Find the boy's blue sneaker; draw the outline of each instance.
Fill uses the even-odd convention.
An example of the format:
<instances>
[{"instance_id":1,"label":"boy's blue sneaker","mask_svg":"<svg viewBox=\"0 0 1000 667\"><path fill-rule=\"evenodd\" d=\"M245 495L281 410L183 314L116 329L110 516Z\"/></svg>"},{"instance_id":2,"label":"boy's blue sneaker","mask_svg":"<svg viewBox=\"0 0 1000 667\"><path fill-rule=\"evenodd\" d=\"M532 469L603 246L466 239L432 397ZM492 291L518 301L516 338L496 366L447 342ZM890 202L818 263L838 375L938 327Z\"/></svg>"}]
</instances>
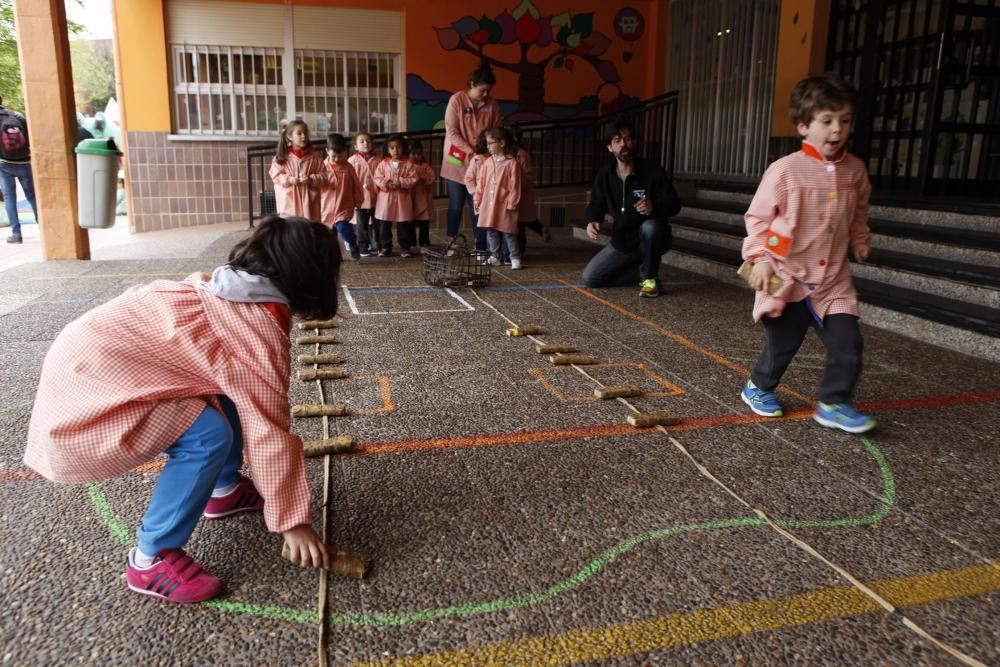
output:
<instances>
[{"instance_id":1,"label":"boy's blue sneaker","mask_svg":"<svg viewBox=\"0 0 1000 667\"><path fill-rule=\"evenodd\" d=\"M818 402L814 420L823 426L840 429L849 433L858 434L872 430L876 425L876 420L857 411L852 405L844 403L838 404L829 404Z\"/></svg>"},{"instance_id":2,"label":"boy's blue sneaker","mask_svg":"<svg viewBox=\"0 0 1000 667\"><path fill-rule=\"evenodd\" d=\"M759 415L767 417L778 417L783 416L783 410L781 406L778 402L774 391L766 391L759 388L754 385L751 380L747 380L741 393L742 400L748 405L753 412Z\"/></svg>"}]
</instances>

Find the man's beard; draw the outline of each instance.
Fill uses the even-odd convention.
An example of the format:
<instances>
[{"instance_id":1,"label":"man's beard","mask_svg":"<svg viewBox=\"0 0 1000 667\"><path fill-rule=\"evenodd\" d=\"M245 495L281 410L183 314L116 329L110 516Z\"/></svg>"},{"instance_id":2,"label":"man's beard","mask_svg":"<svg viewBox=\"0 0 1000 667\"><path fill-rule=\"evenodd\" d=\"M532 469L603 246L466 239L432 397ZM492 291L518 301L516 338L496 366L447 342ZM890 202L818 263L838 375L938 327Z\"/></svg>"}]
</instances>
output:
<instances>
[{"instance_id":1,"label":"man's beard","mask_svg":"<svg viewBox=\"0 0 1000 667\"><path fill-rule=\"evenodd\" d=\"M631 161L633 154L629 151L622 151L624 152L616 153L615 156L617 161L623 163L627 163Z\"/></svg>"}]
</instances>

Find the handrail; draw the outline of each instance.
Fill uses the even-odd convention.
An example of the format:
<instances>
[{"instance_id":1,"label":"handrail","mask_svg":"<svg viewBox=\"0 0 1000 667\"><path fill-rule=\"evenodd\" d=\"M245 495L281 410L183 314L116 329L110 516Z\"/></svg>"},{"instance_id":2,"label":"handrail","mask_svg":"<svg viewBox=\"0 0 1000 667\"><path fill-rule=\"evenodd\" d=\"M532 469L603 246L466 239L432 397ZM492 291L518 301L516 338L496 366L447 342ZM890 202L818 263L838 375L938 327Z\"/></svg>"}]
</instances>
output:
<instances>
[{"instance_id":1,"label":"handrail","mask_svg":"<svg viewBox=\"0 0 1000 667\"><path fill-rule=\"evenodd\" d=\"M672 91L643 101L623 110L594 117L550 121L546 120L520 123L525 145L531 154L534 166L536 188L543 188L590 185L597 172L607 161L603 139L605 128L621 114L627 116L635 127L638 144L648 158L658 161L669 173L673 172L677 125L678 92ZM249 223L252 228L255 219L274 212L273 186L268 175L269 166L275 150L275 143L250 145L246 149ZM420 139L424 146L425 159L437 172L443 157L445 129L405 132L406 139ZM437 178L434 198L447 197L444 180ZM325 139L314 139L311 143L315 150L325 150ZM379 143L392 133L372 134L373 142Z\"/></svg>"}]
</instances>

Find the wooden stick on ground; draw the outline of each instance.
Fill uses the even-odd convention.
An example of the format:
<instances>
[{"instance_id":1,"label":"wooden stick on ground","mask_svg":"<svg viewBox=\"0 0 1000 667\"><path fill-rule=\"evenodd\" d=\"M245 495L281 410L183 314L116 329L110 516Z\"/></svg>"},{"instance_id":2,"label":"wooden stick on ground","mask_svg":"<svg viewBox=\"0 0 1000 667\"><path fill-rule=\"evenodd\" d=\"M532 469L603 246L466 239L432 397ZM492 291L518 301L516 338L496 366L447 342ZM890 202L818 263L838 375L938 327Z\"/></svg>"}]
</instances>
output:
<instances>
[{"instance_id":1,"label":"wooden stick on ground","mask_svg":"<svg viewBox=\"0 0 1000 667\"><path fill-rule=\"evenodd\" d=\"M641 396L643 392L638 386L632 385L620 385L616 386L607 386L595 389L594 394L597 398L602 399L623 398L630 397Z\"/></svg>"},{"instance_id":2,"label":"wooden stick on ground","mask_svg":"<svg viewBox=\"0 0 1000 667\"><path fill-rule=\"evenodd\" d=\"M344 359L340 355L329 353L325 353L323 354L304 354L298 355L297 359L300 364L308 365L311 364L330 364L334 365L344 363Z\"/></svg>"},{"instance_id":3,"label":"wooden stick on ground","mask_svg":"<svg viewBox=\"0 0 1000 667\"><path fill-rule=\"evenodd\" d=\"M648 428L656 426L665 426L677 424L681 422L680 418L669 413L661 412L655 413L632 413L626 416L626 422L637 428Z\"/></svg>"},{"instance_id":4,"label":"wooden stick on ground","mask_svg":"<svg viewBox=\"0 0 1000 667\"><path fill-rule=\"evenodd\" d=\"M298 336L295 341L297 345L320 344L336 344L337 342L335 336L331 335L305 335L303 336Z\"/></svg>"},{"instance_id":5,"label":"wooden stick on ground","mask_svg":"<svg viewBox=\"0 0 1000 667\"><path fill-rule=\"evenodd\" d=\"M555 365L572 365L576 364L581 365L588 365L596 363L590 355L576 354L556 354L549 357L550 362Z\"/></svg>"},{"instance_id":6,"label":"wooden stick on ground","mask_svg":"<svg viewBox=\"0 0 1000 667\"><path fill-rule=\"evenodd\" d=\"M331 438L325 438L321 440L303 441L303 448L305 456L309 458L351 451L354 447L353 437L346 435L342 435Z\"/></svg>"},{"instance_id":7,"label":"wooden stick on ground","mask_svg":"<svg viewBox=\"0 0 1000 667\"><path fill-rule=\"evenodd\" d=\"M304 320L298 323L298 330L319 329L331 329L336 327L334 320Z\"/></svg>"},{"instance_id":8,"label":"wooden stick on ground","mask_svg":"<svg viewBox=\"0 0 1000 667\"><path fill-rule=\"evenodd\" d=\"M514 337L520 337L545 333L544 327L533 325L523 325L506 329L506 335Z\"/></svg>"},{"instance_id":9,"label":"wooden stick on ground","mask_svg":"<svg viewBox=\"0 0 1000 667\"><path fill-rule=\"evenodd\" d=\"M341 403L333 404L299 404L291 406L291 413L293 417L315 417L338 416L345 416L349 414L345 405Z\"/></svg>"},{"instance_id":10,"label":"wooden stick on ground","mask_svg":"<svg viewBox=\"0 0 1000 667\"><path fill-rule=\"evenodd\" d=\"M535 347L537 353L542 354L577 353L577 347L572 345L562 344L540 344Z\"/></svg>"},{"instance_id":11,"label":"wooden stick on ground","mask_svg":"<svg viewBox=\"0 0 1000 667\"><path fill-rule=\"evenodd\" d=\"M319 380L347 379L349 375L344 369L308 369L299 372L297 377L299 381L305 382Z\"/></svg>"}]
</instances>

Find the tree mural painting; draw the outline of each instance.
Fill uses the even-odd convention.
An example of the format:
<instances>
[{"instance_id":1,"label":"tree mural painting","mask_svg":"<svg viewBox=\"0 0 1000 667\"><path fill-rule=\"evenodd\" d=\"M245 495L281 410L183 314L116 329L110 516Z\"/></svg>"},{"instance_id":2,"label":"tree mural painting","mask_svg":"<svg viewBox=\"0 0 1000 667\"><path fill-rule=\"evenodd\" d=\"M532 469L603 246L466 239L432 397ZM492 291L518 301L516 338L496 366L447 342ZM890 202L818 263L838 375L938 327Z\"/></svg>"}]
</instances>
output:
<instances>
[{"instance_id":1,"label":"tree mural painting","mask_svg":"<svg viewBox=\"0 0 1000 667\"><path fill-rule=\"evenodd\" d=\"M447 51L466 51L489 62L494 67L518 74L518 107L515 117L522 119L544 119L545 71L550 64L555 68L565 68L572 73L578 61L592 66L605 84L617 85L621 79L614 62L600 58L612 44L611 40L602 33L593 31L593 12L571 15L568 11L557 15L542 16L531 0L524 0L512 12L505 10L494 18L465 16L445 28L435 28L439 44ZM520 59L510 62L488 55L485 51L489 45L519 45ZM529 59L529 51L537 54L536 60Z\"/></svg>"}]
</instances>

